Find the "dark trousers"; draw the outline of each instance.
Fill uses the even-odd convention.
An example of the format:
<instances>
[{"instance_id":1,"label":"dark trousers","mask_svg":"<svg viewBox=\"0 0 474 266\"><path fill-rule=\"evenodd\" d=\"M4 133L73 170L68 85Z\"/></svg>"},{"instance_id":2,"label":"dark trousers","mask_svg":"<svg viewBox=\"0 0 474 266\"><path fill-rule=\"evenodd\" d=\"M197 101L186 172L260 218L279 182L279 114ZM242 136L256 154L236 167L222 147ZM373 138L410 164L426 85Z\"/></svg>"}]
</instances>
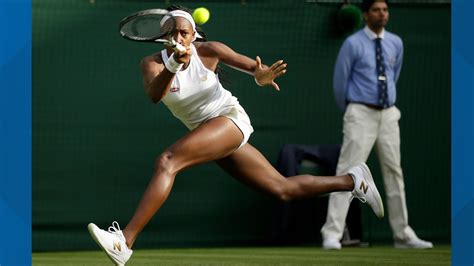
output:
<instances>
[{"instance_id":1,"label":"dark trousers","mask_svg":"<svg viewBox=\"0 0 474 266\"><path fill-rule=\"evenodd\" d=\"M272 239L275 243L282 244L294 244L317 243L321 243L320 229L324 223L326 218L328 197L316 197L311 199L296 200L289 203L279 203L276 208L277 209L273 227ZM301 174L302 168L302 160L312 161L316 166L309 169L310 174L317 175L331 176L335 175L341 145L311 145L285 144L280 151L276 166L276 169L285 177L297 175ZM362 235L362 227L360 221L360 209L358 204L351 204L347 218L347 225L349 229L351 237L360 239Z\"/></svg>"}]
</instances>

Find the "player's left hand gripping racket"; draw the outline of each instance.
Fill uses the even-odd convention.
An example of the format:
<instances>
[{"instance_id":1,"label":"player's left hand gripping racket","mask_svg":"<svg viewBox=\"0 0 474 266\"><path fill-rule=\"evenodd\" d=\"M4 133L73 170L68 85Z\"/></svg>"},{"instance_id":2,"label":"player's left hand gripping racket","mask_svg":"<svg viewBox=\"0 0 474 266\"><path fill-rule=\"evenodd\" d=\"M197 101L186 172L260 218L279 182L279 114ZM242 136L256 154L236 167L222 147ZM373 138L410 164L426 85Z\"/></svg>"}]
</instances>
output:
<instances>
[{"instance_id":1,"label":"player's left hand gripping racket","mask_svg":"<svg viewBox=\"0 0 474 266\"><path fill-rule=\"evenodd\" d=\"M122 19L119 24L119 34L126 39L135 41L146 42L158 42L170 47L176 51L186 51L185 47L178 43L173 38L176 23L174 17L168 14L170 12L164 9L149 9L147 10L143 10L132 14ZM167 17L165 24L161 28L160 23L164 17Z\"/></svg>"}]
</instances>

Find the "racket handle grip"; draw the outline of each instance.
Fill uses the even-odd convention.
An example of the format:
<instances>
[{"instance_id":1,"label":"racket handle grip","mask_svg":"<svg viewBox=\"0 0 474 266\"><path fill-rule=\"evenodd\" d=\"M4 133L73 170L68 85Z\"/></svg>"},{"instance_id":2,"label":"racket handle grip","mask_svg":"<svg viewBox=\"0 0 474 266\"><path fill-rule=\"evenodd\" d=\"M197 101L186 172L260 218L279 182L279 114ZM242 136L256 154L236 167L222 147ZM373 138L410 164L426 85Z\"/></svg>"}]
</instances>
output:
<instances>
[{"instance_id":1,"label":"racket handle grip","mask_svg":"<svg viewBox=\"0 0 474 266\"><path fill-rule=\"evenodd\" d=\"M186 50L186 48L182 45L179 43L175 43L174 47L172 48L177 52L185 52Z\"/></svg>"}]
</instances>

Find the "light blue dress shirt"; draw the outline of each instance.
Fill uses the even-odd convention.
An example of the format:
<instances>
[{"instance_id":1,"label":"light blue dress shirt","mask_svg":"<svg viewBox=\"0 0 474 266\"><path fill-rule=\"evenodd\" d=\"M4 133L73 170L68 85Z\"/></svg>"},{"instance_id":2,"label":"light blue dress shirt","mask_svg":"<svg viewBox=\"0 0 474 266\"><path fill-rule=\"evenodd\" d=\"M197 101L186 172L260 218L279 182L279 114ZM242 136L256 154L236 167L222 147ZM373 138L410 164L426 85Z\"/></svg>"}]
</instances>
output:
<instances>
[{"instance_id":1,"label":"light blue dress shirt","mask_svg":"<svg viewBox=\"0 0 474 266\"><path fill-rule=\"evenodd\" d=\"M400 37L385 30L378 36L366 26L364 28L354 33L345 40L339 52L336 63L333 78L334 91L337 104L340 109L345 111L347 104L351 102L364 103L372 105L379 105L379 93L376 67L375 40L378 37L382 39L382 50L385 67L385 74L387 79L388 93L388 102L389 106L394 105L396 100L396 85L401 69L403 58L403 43Z\"/></svg>"}]
</instances>

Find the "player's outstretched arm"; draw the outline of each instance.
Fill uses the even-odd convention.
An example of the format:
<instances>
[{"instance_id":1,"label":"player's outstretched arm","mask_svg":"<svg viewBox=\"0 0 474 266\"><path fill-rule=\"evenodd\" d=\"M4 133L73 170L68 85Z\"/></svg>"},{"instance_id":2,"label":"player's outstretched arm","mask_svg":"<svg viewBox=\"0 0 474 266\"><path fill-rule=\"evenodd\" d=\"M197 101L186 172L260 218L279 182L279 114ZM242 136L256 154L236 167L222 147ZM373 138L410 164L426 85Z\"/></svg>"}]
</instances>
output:
<instances>
[{"instance_id":1,"label":"player's outstretched arm","mask_svg":"<svg viewBox=\"0 0 474 266\"><path fill-rule=\"evenodd\" d=\"M269 85L274 87L278 91L279 87L274 81L274 79L282 75L286 72L286 68L287 64L282 60L277 61L273 65L269 67L261 63L261 58L257 56L256 61L244 55L237 53L225 44L218 42L205 42L205 49L202 49L203 53L202 55L205 56L217 57L220 61L229 66L240 71L247 73L255 77L257 84L261 86L265 86Z\"/></svg>"}]
</instances>

